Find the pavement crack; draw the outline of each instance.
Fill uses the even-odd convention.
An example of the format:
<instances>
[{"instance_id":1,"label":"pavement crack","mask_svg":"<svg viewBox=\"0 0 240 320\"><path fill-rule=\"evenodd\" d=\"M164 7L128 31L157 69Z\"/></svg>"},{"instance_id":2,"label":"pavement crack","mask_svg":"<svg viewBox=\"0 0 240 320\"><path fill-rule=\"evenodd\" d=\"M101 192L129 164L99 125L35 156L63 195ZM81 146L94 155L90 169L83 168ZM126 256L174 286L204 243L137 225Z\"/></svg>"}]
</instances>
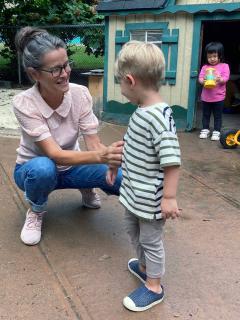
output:
<instances>
[{"instance_id":1,"label":"pavement crack","mask_svg":"<svg viewBox=\"0 0 240 320\"><path fill-rule=\"evenodd\" d=\"M82 302L75 292L73 292L73 288L64 275L59 272L55 269L53 264L49 258L49 254L46 254L46 250L44 247L44 239L36 247L39 251L52 275L55 282L60 289L64 298L67 302L70 309L74 315L76 320L93 320L86 307ZM0 161L0 175L10 192L12 196L12 198L18 209L18 210L23 217L25 216L25 212L27 209L26 205L19 194L16 186L12 182L12 181L4 167ZM77 300L77 303L74 302ZM74 299L72 298L74 295Z\"/></svg>"},{"instance_id":2,"label":"pavement crack","mask_svg":"<svg viewBox=\"0 0 240 320\"><path fill-rule=\"evenodd\" d=\"M219 197L232 206L238 209L240 209L240 202L236 199L227 194L220 192L222 191L217 190L209 185L200 177L196 175L191 174L190 172L185 169L182 169L182 173L183 172L190 177L202 185L206 188L214 192Z\"/></svg>"},{"instance_id":3,"label":"pavement crack","mask_svg":"<svg viewBox=\"0 0 240 320\"><path fill-rule=\"evenodd\" d=\"M24 211L28 209L27 208L25 204L19 194L16 186L12 183L11 179L5 169L1 162L0 163L0 172L2 177L11 193L12 197L13 200L20 212L24 217Z\"/></svg>"}]
</instances>

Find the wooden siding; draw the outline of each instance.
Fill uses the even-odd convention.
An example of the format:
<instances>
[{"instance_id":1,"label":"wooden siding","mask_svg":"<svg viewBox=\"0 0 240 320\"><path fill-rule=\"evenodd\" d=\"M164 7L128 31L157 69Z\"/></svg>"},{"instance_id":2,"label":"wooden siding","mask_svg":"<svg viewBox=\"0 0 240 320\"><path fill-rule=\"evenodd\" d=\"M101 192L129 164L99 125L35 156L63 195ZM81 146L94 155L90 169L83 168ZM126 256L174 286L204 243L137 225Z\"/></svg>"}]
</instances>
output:
<instances>
[{"instance_id":1,"label":"wooden siding","mask_svg":"<svg viewBox=\"0 0 240 320\"><path fill-rule=\"evenodd\" d=\"M113 100L122 103L126 103L127 101L121 94L119 85L114 83L114 71L115 49L115 36L116 30L120 30L124 31L125 27L125 24L132 23L161 22L169 22L168 28L171 30L174 29L179 29L178 56L176 85L164 85L160 90L165 101L171 105L179 105L187 109L188 97L188 93L190 74L192 40L193 24L193 18L190 14L180 13L174 16L172 15L129 15L125 17L123 16L110 16L109 41L108 71L108 91L107 101Z\"/></svg>"},{"instance_id":2,"label":"wooden siding","mask_svg":"<svg viewBox=\"0 0 240 320\"><path fill-rule=\"evenodd\" d=\"M225 1L221 0L176 0L176 5L185 5L202 4L215 4L222 3L220 4L227 3L240 3L240 0L223 0Z\"/></svg>"}]
</instances>

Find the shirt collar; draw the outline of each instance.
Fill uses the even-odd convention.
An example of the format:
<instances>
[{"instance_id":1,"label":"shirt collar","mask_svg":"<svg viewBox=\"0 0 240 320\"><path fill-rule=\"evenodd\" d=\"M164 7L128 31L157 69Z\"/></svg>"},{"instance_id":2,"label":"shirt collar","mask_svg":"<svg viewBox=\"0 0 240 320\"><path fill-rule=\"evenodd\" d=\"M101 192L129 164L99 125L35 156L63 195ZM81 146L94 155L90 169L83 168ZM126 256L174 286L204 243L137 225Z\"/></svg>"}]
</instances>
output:
<instances>
[{"instance_id":1,"label":"shirt collar","mask_svg":"<svg viewBox=\"0 0 240 320\"><path fill-rule=\"evenodd\" d=\"M64 95L63 101L62 102L60 106L56 109L52 109L46 102L42 97L39 91L37 83L34 86L34 90L36 94L36 96L40 103L38 104L38 108L39 108L44 118L50 118L53 114L55 112L64 118L68 115L72 105L72 99L71 94L69 89Z\"/></svg>"}]
</instances>

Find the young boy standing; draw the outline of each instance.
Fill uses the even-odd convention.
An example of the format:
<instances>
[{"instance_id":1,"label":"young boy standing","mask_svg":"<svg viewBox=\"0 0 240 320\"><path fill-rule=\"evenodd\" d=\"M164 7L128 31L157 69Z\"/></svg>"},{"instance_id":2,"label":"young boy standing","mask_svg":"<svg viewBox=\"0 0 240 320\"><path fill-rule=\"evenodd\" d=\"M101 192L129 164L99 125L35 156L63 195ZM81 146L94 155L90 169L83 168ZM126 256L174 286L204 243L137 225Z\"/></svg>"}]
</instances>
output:
<instances>
[{"instance_id":1,"label":"young boy standing","mask_svg":"<svg viewBox=\"0 0 240 320\"><path fill-rule=\"evenodd\" d=\"M165 63L162 51L154 44L135 41L131 41L124 45L117 58L115 68L115 75L120 84L122 94L134 104L139 105L131 117L125 138L122 165L123 179L120 191L120 201L126 209L124 220L126 228L137 254L137 259L131 259L128 263L128 270L144 283L122 300L124 305L130 311L144 311L161 302L164 297L164 292L161 279L165 271L165 256L163 244L163 227L166 219L179 217L179 211L176 196L179 175L180 157L180 150L175 125L170 107L163 101L159 92L160 86L164 76ZM107 180L111 185L115 180L116 170L111 168L107 175Z\"/></svg>"}]
</instances>

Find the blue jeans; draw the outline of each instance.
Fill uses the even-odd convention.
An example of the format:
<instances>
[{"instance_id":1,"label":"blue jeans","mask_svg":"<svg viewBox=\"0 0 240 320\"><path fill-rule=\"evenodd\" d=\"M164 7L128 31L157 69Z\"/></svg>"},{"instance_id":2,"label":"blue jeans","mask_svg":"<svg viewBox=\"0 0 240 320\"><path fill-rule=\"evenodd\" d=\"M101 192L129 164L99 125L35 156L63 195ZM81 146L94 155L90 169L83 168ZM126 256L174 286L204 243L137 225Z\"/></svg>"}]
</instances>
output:
<instances>
[{"instance_id":1,"label":"blue jeans","mask_svg":"<svg viewBox=\"0 0 240 320\"><path fill-rule=\"evenodd\" d=\"M49 194L53 191L59 189L99 188L108 194L119 195L119 189L121 184L122 176L121 168L119 169L117 178L113 186L108 185L106 181L106 172L109 166L102 164L82 165L74 166L65 171L58 171L55 162L47 157L36 157L23 164L16 164L14 172L14 180L18 187L25 192L25 198L31 205L33 211L38 212L44 211L46 207Z\"/></svg>"},{"instance_id":2,"label":"blue jeans","mask_svg":"<svg viewBox=\"0 0 240 320\"><path fill-rule=\"evenodd\" d=\"M209 129L210 119L212 113L213 113L214 119L214 130L219 132L221 131L222 123L222 114L224 105L224 101L212 102L206 102L202 101L203 112L202 115L202 121L203 129Z\"/></svg>"}]
</instances>

